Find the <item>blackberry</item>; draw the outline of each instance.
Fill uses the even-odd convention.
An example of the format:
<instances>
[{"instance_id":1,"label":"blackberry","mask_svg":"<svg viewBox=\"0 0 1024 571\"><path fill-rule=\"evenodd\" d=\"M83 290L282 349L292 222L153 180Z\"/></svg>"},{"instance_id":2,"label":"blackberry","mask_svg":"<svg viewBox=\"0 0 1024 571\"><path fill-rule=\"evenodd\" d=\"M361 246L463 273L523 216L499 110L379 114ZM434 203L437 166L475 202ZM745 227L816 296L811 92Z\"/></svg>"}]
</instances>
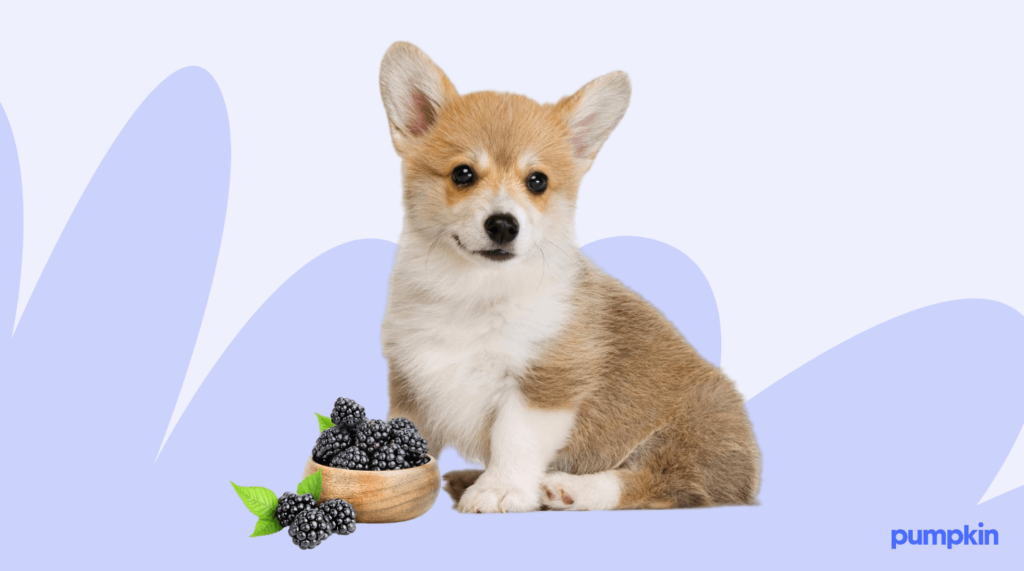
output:
<instances>
[{"instance_id":1,"label":"blackberry","mask_svg":"<svg viewBox=\"0 0 1024 571\"><path fill-rule=\"evenodd\" d=\"M285 492L278 500L278 505L276 511L276 517L281 526L286 527L290 526L299 513L316 507L316 502L311 494L297 495L291 492Z\"/></svg>"},{"instance_id":2,"label":"blackberry","mask_svg":"<svg viewBox=\"0 0 1024 571\"><path fill-rule=\"evenodd\" d=\"M366 421L365 409L353 400L345 398L337 398L331 414L331 420L335 425L350 428L355 427Z\"/></svg>"},{"instance_id":3,"label":"blackberry","mask_svg":"<svg viewBox=\"0 0 1024 571\"><path fill-rule=\"evenodd\" d=\"M391 427L387 422L375 419L368 421L364 424L359 425L356 429L355 434L356 445L361 449L369 453L386 444L391 436Z\"/></svg>"},{"instance_id":4,"label":"blackberry","mask_svg":"<svg viewBox=\"0 0 1024 571\"><path fill-rule=\"evenodd\" d=\"M411 429L415 431L416 429L415 425L409 419L401 417L397 417L399 418L394 418L388 421L389 426L390 426L393 433L405 429Z\"/></svg>"},{"instance_id":5,"label":"blackberry","mask_svg":"<svg viewBox=\"0 0 1024 571\"><path fill-rule=\"evenodd\" d=\"M411 460L425 457L429 450L427 443L418 433L415 429L404 429L393 433L391 442L399 446L403 449L405 457Z\"/></svg>"},{"instance_id":6,"label":"blackberry","mask_svg":"<svg viewBox=\"0 0 1024 571\"><path fill-rule=\"evenodd\" d=\"M423 465L429 463L430 459L429 457L425 456L424 457L414 460L409 461L411 467L415 467Z\"/></svg>"},{"instance_id":7,"label":"blackberry","mask_svg":"<svg viewBox=\"0 0 1024 571\"><path fill-rule=\"evenodd\" d=\"M335 499L326 502L319 506L319 510L326 516L332 525L334 533L341 535L347 535L354 532L356 527L355 516L355 510L347 501L340 499Z\"/></svg>"},{"instance_id":8,"label":"blackberry","mask_svg":"<svg viewBox=\"0 0 1024 571\"><path fill-rule=\"evenodd\" d=\"M331 535L334 530L330 520L325 513L318 508L314 508L298 513L288 531L294 544L305 550L314 548Z\"/></svg>"},{"instance_id":9,"label":"blackberry","mask_svg":"<svg viewBox=\"0 0 1024 571\"><path fill-rule=\"evenodd\" d=\"M333 457L353 444L352 437L348 429L340 426L336 426L322 432L317 439L316 443L312 451L313 460L321 464L328 464Z\"/></svg>"},{"instance_id":10,"label":"blackberry","mask_svg":"<svg viewBox=\"0 0 1024 571\"><path fill-rule=\"evenodd\" d=\"M351 446L333 457L328 464L332 467L353 470L365 470L369 469L370 459L365 451L361 450L356 446Z\"/></svg>"},{"instance_id":11,"label":"blackberry","mask_svg":"<svg viewBox=\"0 0 1024 571\"><path fill-rule=\"evenodd\" d=\"M405 452L398 444L392 443L388 443L373 451L370 466L372 470L392 470L411 467L405 457Z\"/></svg>"}]
</instances>

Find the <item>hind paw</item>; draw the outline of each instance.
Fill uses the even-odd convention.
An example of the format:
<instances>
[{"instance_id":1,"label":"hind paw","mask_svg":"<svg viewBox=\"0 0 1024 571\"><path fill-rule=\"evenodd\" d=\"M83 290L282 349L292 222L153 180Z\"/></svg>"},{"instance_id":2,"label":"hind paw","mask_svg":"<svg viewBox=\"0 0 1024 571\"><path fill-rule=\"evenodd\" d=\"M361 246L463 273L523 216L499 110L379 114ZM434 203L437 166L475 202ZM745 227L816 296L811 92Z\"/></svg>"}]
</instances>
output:
<instances>
[{"instance_id":1,"label":"hind paw","mask_svg":"<svg viewBox=\"0 0 1024 571\"><path fill-rule=\"evenodd\" d=\"M576 475L560 472L546 474L541 484L541 502L544 507L554 510L605 510L614 509L618 506L620 494L620 485L618 476L612 472L584 475Z\"/></svg>"},{"instance_id":2,"label":"hind paw","mask_svg":"<svg viewBox=\"0 0 1024 571\"><path fill-rule=\"evenodd\" d=\"M542 500L542 504L549 509L560 510L572 509L576 502L571 489L571 475L560 473L554 473L546 476L542 482L541 486L543 494Z\"/></svg>"}]
</instances>

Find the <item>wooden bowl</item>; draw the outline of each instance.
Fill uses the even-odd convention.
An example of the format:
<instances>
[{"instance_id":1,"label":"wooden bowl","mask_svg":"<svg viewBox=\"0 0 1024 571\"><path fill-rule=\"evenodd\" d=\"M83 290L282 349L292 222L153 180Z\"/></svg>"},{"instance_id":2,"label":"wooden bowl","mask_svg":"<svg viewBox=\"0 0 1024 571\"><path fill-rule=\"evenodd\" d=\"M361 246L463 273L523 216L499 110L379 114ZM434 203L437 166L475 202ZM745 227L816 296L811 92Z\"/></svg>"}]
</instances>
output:
<instances>
[{"instance_id":1,"label":"wooden bowl","mask_svg":"<svg viewBox=\"0 0 1024 571\"><path fill-rule=\"evenodd\" d=\"M344 499L354 507L357 523L387 523L407 521L422 515L432 507L438 496L441 485L440 472L436 461L432 456L429 463L414 468L384 471L369 471L349 470L319 465L311 457L307 460L303 473L304 478L320 469L322 478L321 502L333 499Z\"/></svg>"}]
</instances>

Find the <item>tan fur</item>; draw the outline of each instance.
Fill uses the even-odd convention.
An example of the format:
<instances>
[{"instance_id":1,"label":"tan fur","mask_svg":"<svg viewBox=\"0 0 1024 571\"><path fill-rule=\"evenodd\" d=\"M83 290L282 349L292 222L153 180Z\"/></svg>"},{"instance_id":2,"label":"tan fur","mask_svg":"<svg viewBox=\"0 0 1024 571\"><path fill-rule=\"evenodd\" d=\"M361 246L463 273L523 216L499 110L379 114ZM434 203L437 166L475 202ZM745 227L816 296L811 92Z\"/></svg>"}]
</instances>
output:
<instances>
[{"instance_id":1,"label":"tan fur","mask_svg":"<svg viewBox=\"0 0 1024 571\"><path fill-rule=\"evenodd\" d=\"M574 410L576 420L569 439L548 469L579 475L616 470L622 484L619 509L690 507L730 504L755 504L760 482L760 454L742 399L734 385L719 369L701 357L661 313L618 281L602 272L573 249L574 270L564 278L575 284L570 320L518 381L519 389L531 408ZM521 95L487 92L459 95L443 73L412 45L396 44L397 50L425 59L427 68L440 74L440 88L427 89L432 108L422 111L420 98L410 98L407 110L393 104L388 109L394 143L402 158L407 231L418 232L417 223L459 203L475 192L504 185L514 191L514 200L544 213L556 203L574 208L580 181L620 115L603 119L580 107L588 90L599 89L608 97L629 99L629 84L624 74L608 74L555 104L541 105ZM389 356L391 416L407 416L419 427L432 447L440 442L431 434L432 419L424 417L398 363ZM449 492L455 500L477 479L478 470L446 474ZM482 183L467 189L454 184L449 173L459 164L471 165ZM538 196L529 192L522 182L536 169L548 174L548 191ZM488 459L489 433L484 431L476 448ZM387 105L390 86L381 81Z\"/></svg>"},{"instance_id":2,"label":"tan fur","mask_svg":"<svg viewBox=\"0 0 1024 571\"><path fill-rule=\"evenodd\" d=\"M620 509L692 507L733 504L755 504L760 482L760 456L742 399L731 381L693 349L664 316L628 288L591 265L582 270L576 317L569 329L519 385L531 404L539 408L576 408L578 418L570 441L551 468L574 474L589 474L617 468L624 483ZM447 490L455 502L480 473L471 470L446 474Z\"/></svg>"},{"instance_id":3,"label":"tan fur","mask_svg":"<svg viewBox=\"0 0 1024 571\"><path fill-rule=\"evenodd\" d=\"M409 145L403 157L403 174L406 180L422 181L424 186L406 187L406 202L423 203L427 198L421 192L428 184L434 192L444 192L446 205L452 205L476 191L503 183L516 190L518 198L543 211L553 195L562 195L561 199L575 201L580 173L576 172L567 128L555 106L539 104L525 96L490 92L479 92L452 99L440 112L435 127L425 134L416 146ZM480 182L469 189L457 187L450 177L451 169L461 164L473 166ZM541 195L531 194L521 182L537 169L548 174L549 191ZM537 157L532 161L521 164L520 159L525 154ZM477 149L486 149L487 162L481 160Z\"/></svg>"},{"instance_id":4,"label":"tan fur","mask_svg":"<svg viewBox=\"0 0 1024 571\"><path fill-rule=\"evenodd\" d=\"M701 357L663 315L631 290L590 264L581 269L574 321L520 384L531 405L541 408L570 407L577 410L576 424L569 444L560 453L552 468L581 475L619 468L624 483L622 508L675 507L754 503L759 488L760 456L740 393L719 369Z\"/></svg>"}]
</instances>

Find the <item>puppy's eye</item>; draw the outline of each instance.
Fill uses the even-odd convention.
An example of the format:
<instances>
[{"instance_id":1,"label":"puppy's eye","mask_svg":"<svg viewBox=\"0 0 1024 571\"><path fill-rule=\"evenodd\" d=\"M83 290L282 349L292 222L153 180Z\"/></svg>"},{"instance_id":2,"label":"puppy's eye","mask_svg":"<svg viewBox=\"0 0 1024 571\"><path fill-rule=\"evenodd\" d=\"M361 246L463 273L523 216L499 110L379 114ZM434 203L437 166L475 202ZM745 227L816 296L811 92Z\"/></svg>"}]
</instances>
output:
<instances>
[{"instance_id":1,"label":"puppy's eye","mask_svg":"<svg viewBox=\"0 0 1024 571\"><path fill-rule=\"evenodd\" d=\"M452 179L457 185L464 186L472 184L475 180L475 174L471 167L467 165L458 165L452 172Z\"/></svg>"},{"instance_id":2,"label":"puppy's eye","mask_svg":"<svg viewBox=\"0 0 1024 571\"><path fill-rule=\"evenodd\" d=\"M541 172L535 172L529 176L526 182L527 186L532 193L539 194L543 193L547 187L547 176Z\"/></svg>"}]
</instances>

